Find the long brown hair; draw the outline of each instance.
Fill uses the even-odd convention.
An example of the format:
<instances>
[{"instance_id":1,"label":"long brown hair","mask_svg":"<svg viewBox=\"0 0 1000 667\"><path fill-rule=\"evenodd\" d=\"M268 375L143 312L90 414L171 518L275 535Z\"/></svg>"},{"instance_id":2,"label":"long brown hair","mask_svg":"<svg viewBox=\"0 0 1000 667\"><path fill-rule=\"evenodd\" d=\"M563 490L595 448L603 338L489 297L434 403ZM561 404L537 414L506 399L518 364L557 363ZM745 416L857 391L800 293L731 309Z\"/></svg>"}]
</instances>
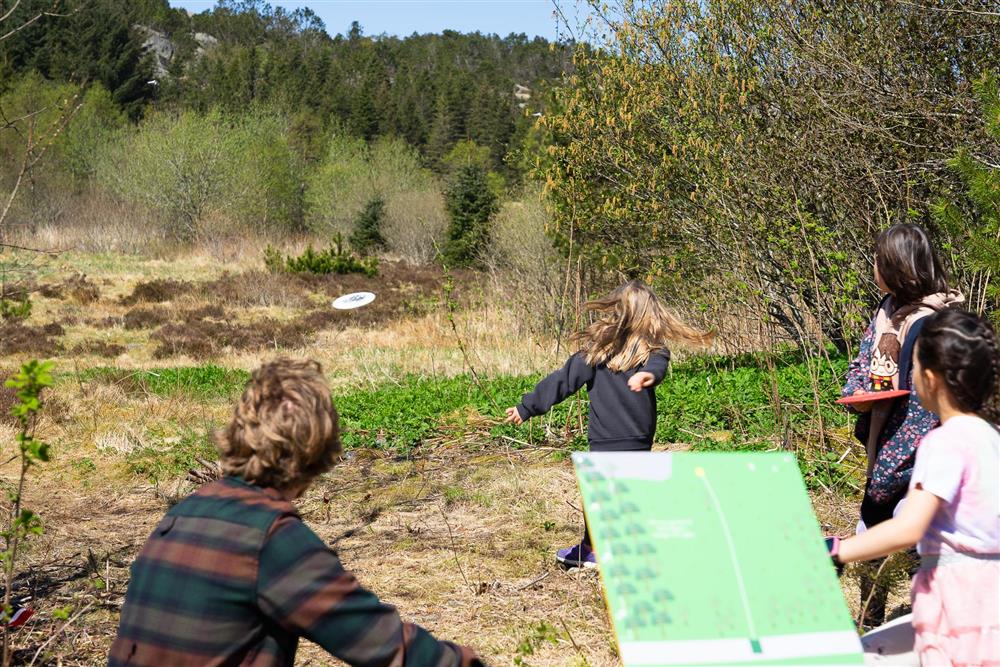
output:
<instances>
[{"instance_id":1,"label":"long brown hair","mask_svg":"<svg viewBox=\"0 0 1000 667\"><path fill-rule=\"evenodd\" d=\"M638 281L632 281L619 287L606 297L587 302L586 309L600 314L599 319L582 331L575 335L574 339L589 365L596 366L603 363L612 371L619 372L630 370L646 363L651 353L665 348L668 342L679 342L702 346L710 345L715 333L696 330L682 322L679 317L669 310L649 287Z\"/></svg>"}]
</instances>

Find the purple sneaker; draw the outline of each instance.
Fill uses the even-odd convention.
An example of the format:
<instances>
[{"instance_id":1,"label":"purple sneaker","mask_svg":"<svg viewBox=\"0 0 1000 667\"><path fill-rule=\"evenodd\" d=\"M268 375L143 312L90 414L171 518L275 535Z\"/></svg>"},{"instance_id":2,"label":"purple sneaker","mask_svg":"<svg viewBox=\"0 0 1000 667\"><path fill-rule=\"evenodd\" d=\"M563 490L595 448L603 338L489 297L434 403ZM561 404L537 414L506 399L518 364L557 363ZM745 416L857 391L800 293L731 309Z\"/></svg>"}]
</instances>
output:
<instances>
[{"instance_id":1,"label":"purple sneaker","mask_svg":"<svg viewBox=\"0 0 1000 667\"><path fill-rule=\"evenodd\" d=\"M597 568L597 563L596 558L592 549L582 544L578 544L571 547L558 550L556 556L556 560L567 568Z\"/></svg>"}]
</instances>

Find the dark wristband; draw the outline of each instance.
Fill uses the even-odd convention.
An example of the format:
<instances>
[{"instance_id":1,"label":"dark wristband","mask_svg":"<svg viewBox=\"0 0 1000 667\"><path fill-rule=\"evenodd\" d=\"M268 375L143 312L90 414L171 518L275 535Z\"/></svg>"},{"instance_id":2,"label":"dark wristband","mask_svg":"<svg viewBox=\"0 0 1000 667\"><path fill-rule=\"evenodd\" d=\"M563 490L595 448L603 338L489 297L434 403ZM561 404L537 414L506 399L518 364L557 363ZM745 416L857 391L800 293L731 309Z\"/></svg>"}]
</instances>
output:
<instances>
[{"instance_id":1,"label":"dark wristband","mask_svg":"<svg viewBox=\"0 0 1000 667\"><path fill-rule=\"evenodd\" d=\"M843 561L840 558L839 553L841 541L839 537L834 536L826 538L826 542L829 554L834 563L838 565L844 565Z\"/></svg>"}]
</instances>

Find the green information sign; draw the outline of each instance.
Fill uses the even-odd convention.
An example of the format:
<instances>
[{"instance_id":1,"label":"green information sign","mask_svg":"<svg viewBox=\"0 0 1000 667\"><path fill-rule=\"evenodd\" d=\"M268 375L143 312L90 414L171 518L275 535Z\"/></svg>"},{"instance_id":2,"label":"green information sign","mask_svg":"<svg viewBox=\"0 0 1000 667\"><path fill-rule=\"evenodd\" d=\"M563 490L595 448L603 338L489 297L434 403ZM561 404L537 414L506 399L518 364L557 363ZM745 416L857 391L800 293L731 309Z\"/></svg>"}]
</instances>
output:
<instances>
[{"instance_id":1,"label":"green information sign","mask_svg":"<svg viewBox=\"0 0 1000 667\"><path fill-rule=\"evenodd\" d=\"M861 646L828 555L794 456L784 453L576 453L573 458L623 665L862 665Z\"/></svg>"}]
</instances>

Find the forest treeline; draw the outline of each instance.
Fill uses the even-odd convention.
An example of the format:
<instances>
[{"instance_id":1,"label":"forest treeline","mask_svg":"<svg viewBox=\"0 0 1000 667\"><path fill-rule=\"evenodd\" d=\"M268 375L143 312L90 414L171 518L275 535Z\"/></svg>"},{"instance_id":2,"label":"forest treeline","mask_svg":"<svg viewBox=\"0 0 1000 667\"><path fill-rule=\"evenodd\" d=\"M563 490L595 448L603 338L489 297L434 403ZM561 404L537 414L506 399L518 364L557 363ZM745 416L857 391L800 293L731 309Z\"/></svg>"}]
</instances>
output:
<instances>
[{"instance_id":1,"label":"forest treeline","mask_svg":"<svg viewBox=\"0 0 1000 667\"><path fill-rule=\"evenodd\" d=\"M22 75L34 71L49 81L100 83L126 117L134 121L152 109L241 112L262 105L288 114L308 158L318 158L315 138L335 126L365 140L392 135L406 140L436 168L456 143L466 139L488 149L494 168L507 168L506 157L531 123L526 107L567 69L572 55L570 48L520 34L502 36L451 32L403 37L363 35L363 27L354 22L332 37L312 10L274 8L262 0L221 0L213 10L191 15L163 0L22 0L8 20L13 26L43 12L49 13L0 44L0 94Z\"/></svg>"}]
</instances>

